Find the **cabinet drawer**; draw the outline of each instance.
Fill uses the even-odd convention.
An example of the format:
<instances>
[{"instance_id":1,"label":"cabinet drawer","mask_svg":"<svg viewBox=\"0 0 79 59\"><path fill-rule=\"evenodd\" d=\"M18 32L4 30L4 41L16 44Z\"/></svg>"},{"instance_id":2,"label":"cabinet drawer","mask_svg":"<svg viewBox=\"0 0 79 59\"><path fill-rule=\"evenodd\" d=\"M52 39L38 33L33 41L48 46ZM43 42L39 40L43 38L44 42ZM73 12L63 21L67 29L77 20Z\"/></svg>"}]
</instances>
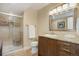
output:
<instances>
[{"instance_id":1,"label":"cabinet drawer","mask_svg":"<svg viewBox=\"0 0 79 59\"><path fill-rule=\"evenodd\" d=\"M59 46L59 50L63 50L64 51L72 54L73 56L75 54L74 45L74 44L66 42L60 41L58 42Z\"/></svg>"},{"instance_id":2,"label":"cabinet drawer","mask_svg":"<svg viewBox=\"0 0 79 59\"><path fill-rule=\"evenodd\" d=\"M69 51L70 51L71 47L71 44L64 42L60 41L58 42L59 46L59 50L64 50L62 49Z\"/></svg>"},{"instance_id":3,"label":"cabinet drawer","mask_svg":"<svg viewBox=\"0 0 79 59\"><path fill-rule=\"evenodd\" d=\"M70 52L62 50L59 51L59 56L71 56L72 54Z\"/></svg>"},{"instance_id":4,"label":"cabinet drawer","mask_svg":"<svg viewBox=\"0 0 79 59\"><path fill-rule=\"evenodd\" d=\"M71 48L71 46L63 45L59 45L59 49L66 49L70 50Z\"/></svg>"},{"instance_id":5,"label":"cabinet drawer","mask_svg":"<svg viewBox=\"0 0 79 59\"><path fill-rule=\"evenodd\" d=\"M58 40L58 45L59 43L62 47L62 45L67 46L71 46L71 44L67 42L59 41Z\"/></svg>"}]
</instances>

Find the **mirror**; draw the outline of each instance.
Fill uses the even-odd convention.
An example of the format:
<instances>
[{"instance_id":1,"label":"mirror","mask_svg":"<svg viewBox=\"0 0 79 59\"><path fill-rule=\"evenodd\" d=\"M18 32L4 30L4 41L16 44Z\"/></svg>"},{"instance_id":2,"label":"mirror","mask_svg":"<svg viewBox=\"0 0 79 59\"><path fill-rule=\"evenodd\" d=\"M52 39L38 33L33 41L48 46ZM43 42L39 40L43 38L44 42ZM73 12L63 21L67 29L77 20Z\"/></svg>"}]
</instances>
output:
<instances>
[{"instance_id":1,"label":"mirror","mask_svg":"<svg viewBox=\"0 0 79 59\"><path fill-rule=\"evenodd\" d=\"M49 15L49 29L52 31L75 31L76 29L76 8L72 9L69 9L65 11L51 15ZM75 15L75 16L74 17L74 15Z\"/></svg>"}]
</instances>

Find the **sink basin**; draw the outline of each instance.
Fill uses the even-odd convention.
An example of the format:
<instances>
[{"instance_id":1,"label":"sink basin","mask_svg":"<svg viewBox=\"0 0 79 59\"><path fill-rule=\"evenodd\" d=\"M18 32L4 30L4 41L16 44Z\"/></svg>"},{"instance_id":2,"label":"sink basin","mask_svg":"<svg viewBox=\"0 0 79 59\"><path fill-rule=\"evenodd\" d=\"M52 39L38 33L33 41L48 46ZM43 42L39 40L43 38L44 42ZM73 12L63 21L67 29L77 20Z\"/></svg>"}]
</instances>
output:
<instances>
[{"instance_id":1,"label":"sink basin","mask_svg":"<svg viewBox=\"0 0 79 59\"><path fill-rule=\"evenodd\" d=\"M68 34L64 35L64 38L76 38L76 36L71 34Z\"/></svg>"},{"instance_id":2,"label":"sink basin","mask_svg":"<svg viewBox=\"0 0 79 59\"><path fill-rule=\"evenodd\" d=\"M50 37L57 37L57 35L55 34L45 34L45 36Z\"/></svg>"}]
</instances>

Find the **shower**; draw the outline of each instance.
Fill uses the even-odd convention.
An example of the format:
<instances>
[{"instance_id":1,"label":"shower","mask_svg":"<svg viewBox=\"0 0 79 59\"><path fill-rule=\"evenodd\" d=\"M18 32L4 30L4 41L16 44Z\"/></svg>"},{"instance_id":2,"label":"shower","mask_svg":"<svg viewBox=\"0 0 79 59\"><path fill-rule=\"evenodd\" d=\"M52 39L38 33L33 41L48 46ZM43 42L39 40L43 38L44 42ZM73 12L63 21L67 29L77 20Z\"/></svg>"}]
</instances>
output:
<instances>
[{"instance_id":1,"label":"shower","mask_svg":"<svg viewBox=\"0 0 79 59\"><path fill-rule=\"evenodd\" d=\"M2 51L3 55L8 53L17 49L19 49L23 47L23 40L22 42L23 38L23 36L22 38L23 34L22 31L23 33L22 24L22 17L12 16L10 15L0 14L0 40L4 41L3 42L3 47Z\"/></svg>"}]
</instances>

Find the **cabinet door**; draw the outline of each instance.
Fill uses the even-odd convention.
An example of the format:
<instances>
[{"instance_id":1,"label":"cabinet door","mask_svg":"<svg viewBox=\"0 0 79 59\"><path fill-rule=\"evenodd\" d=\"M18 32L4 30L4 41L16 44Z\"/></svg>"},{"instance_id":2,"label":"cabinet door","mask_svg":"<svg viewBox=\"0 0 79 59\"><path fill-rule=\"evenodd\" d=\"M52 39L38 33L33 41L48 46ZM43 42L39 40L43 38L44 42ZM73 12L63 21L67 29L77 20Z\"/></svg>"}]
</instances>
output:
<instances>
[{"instance_id":1,"label":"cabinet door","mask_svg":"<svg viewBox=\"0 0 79 59\"><path fill-rule=\"evenodd\" d=\"M51 56L56 56L57 55L56 51L57 53L57 45L56 40L52 39L54 40L50 39L48 41L48 55Z\"/></svg>"},{"instance_id":2,"label":"cabinet door","mask_svg":"<svg viewBox=\"0 0 79 59\"><path fill-rule=\"evenodd\" d=\"M39 36L41 37L39 37L38 50L38 55L41 56L47 56L48 54L48 39L44 37Z\"/></svg>"},{"instance_id":3,"label":"cabinet door","mask_svg":"<svg viewBox=\"0 0 79 59\"><path fill-rule=\"evenodd\" d=\"M75 47L76 55L79 56L79 44L75 44L76 49Z\"/></svg>"}]
</instances>

